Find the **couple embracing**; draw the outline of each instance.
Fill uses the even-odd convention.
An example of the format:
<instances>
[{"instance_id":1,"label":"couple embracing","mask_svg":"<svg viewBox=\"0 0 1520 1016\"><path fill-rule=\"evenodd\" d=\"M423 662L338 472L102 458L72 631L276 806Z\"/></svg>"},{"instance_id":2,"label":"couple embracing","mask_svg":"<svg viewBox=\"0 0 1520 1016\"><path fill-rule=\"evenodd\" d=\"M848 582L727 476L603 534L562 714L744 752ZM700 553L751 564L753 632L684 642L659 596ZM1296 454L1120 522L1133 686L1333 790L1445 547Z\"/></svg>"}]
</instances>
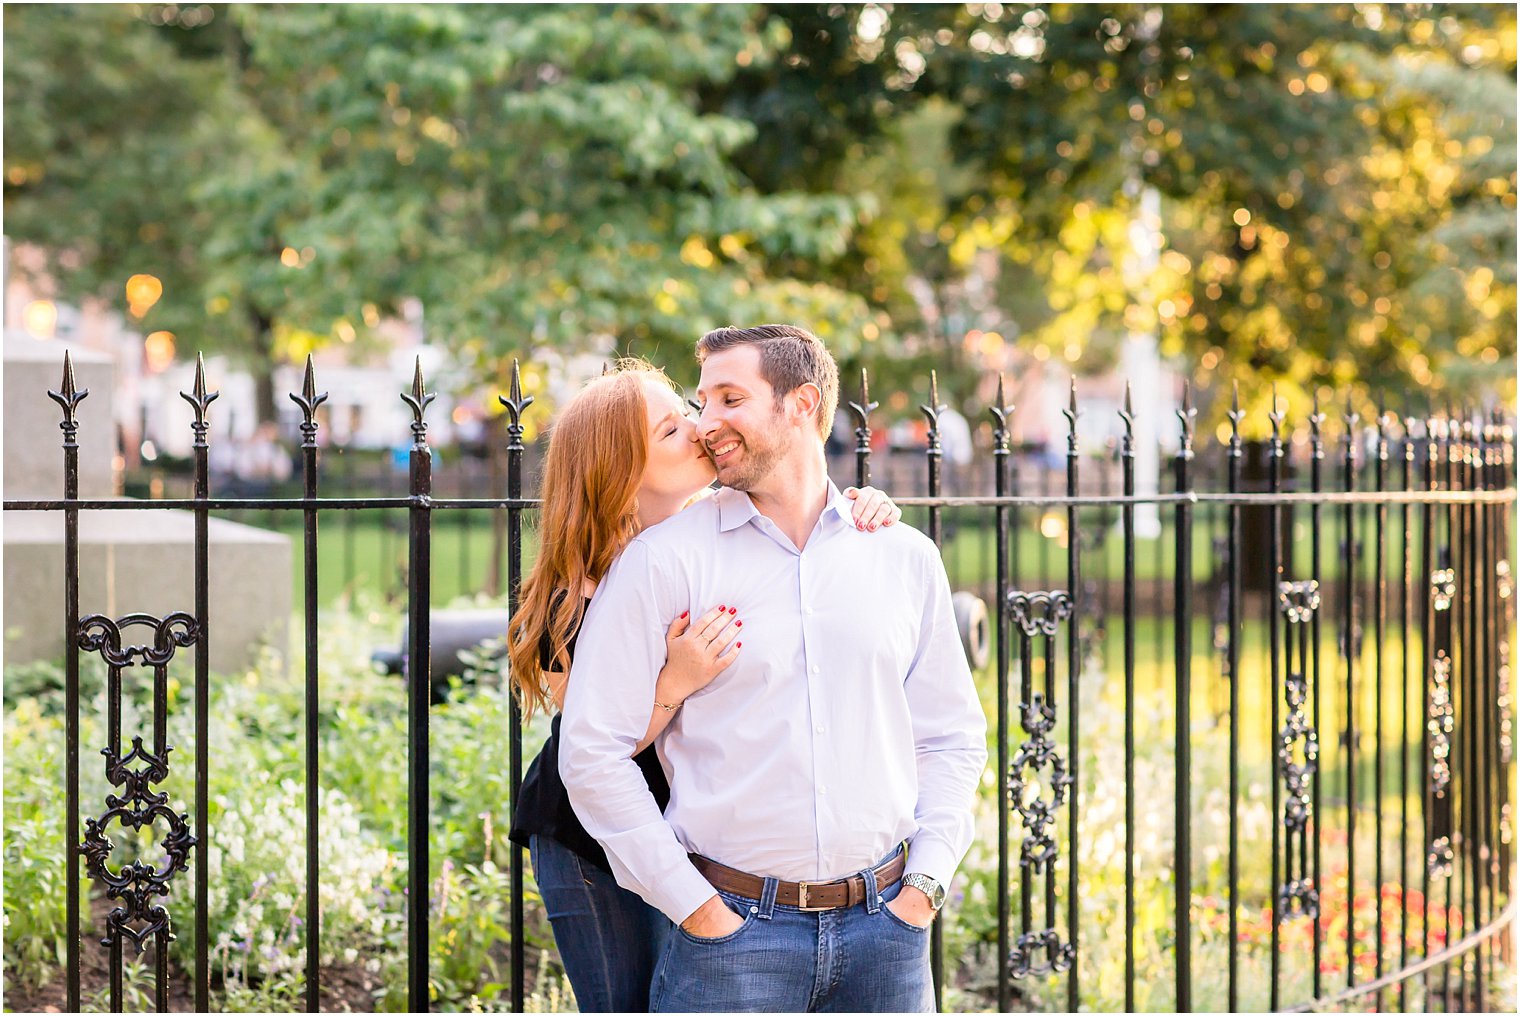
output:
<instances>
[{"instance_id":1,"label":"couple embracing","mask_svg":"<svg viewBox=\"0 0 1520 1016\"><path fill-rule=\"evenodd\" d=\"M932 1012L928 930L973 835L972 805L986 759L985 722L955 625L946 575L933 543L903 524L897 507L872 489L839 491L826 476L824 444L838 400L838 367L820 340L801 327L766 325L711 331L698 342L700 413L693 419L662 373L638 363L592 380L555 423L545 461L540 555L524 587L509 650L513 685L528 709L558 707L545 748L531 766L515 811L512 837L526 845L568 976L583 1011Z\"/></svg>"}]
</instances>

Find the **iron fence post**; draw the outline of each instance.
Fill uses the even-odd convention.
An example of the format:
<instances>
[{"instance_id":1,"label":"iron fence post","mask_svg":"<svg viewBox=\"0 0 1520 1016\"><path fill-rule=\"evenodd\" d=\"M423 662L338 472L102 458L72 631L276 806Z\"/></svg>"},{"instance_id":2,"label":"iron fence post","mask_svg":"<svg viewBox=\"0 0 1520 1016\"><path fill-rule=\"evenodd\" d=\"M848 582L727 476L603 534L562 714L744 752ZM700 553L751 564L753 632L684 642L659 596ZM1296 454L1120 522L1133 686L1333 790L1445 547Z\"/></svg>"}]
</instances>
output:
<instances>
[{"instance_id":1,"label":"iron fence post","mask_svg":"<svg viewBox=\"0 0 1520 1016\"><path fill-rule=\"evenodd\" d=\"M996 524L997 603L996 608L997 709L996 728L997 733L998 839L998 864L997 987L999 1011L1008 1011L1011 1006L1010 953L1010 928L1009 799L1003 788L1008 775L1009 701L1009 555L1008 508L1000 501L1008 495L1008 461L1009 457L1008 420L1014 407L1006 405L1003 376L999 374L995 405L989 409L993 425L994 490L999 502L995 510Z\"/></svg>"},{"instance_id":2,"label":"iron fence post","mask_svg":"<svg viewBox=\"0 0 1520 1016\"><path fill-rule=\"evenodd\" d=\"M1227 1010L1238 1010L1238 938L1239 880L1238 845L1239 823L1239 712L1240 686L1239 671L1241 628L1241 508L1233 505L1229 508L1228 531L1228 618L1227 667L1229 683L1229 730L1228 903L1228 937ZM1239 491L1243 450L1238 426L1245 415L1240 409L1238 382L1232 388L1227 470L1227 491L1233 494Z\"/></svg>"},{"instance_id":3,"label":"iron fence post","mask_svg":"<svg viewBox=\"0 0 1520 1016\"><path fill-rule=\"evenodd\" d=\"M1185 499L1177 504L1174 590L1176 727L1175 734L1175 794L1174 799L1176 868L1174 916L1176 944L1176 995L1178 1012L1191 1012L1191 776L1190 767L1191 649L1192 507ZM1192 406L1190 382L1184 381L1182 408L1177 411L1181 426L1180 443L1175 465L1178 493L1191 494L1190 466L1194 456L1193 442L1196 411Z\"/></svg>"},{"instance_id":4,"label":"iron fence post","mask_svg":"<svg viewBox=\"0 0 1520 1016\"><path fill-rule=\"evenodd\" d=\"M1067 696L1068 774L1070 786L1067 802L1068 818L1067 916L1068 936L1072 956L1070 968L1067 972L1067 1008L1075 1013L1079 1007L1079 971L1081 956L1079 944L1079 811L1081 772L1079 752L1079 686L1083 664L1080 634L1082 612L1075 608L1081 591L1080 517L1078 505L1072 504L1067 509L1067 586L1074 605L1070 616L1067 647L1068 682ZM1070 385L1069 408L1063 412L1068 422L1066 469L1066 490L1068 497L1077 497L1079 480L1078 408L1074 376Z\"/></svg>"},{"instance_id":5,"label":"iron fence post","mask_svg":"<svg viewBox=\"0 0 1520 1016\"><path fill-rule=\"evenodd\" d=\"M928 426L926 452L926 488L929 497L936 498L940 495L942 450L939 430L939 415L945 407L939 401L936 371L931 370L929 404L920 406ZM930 962L936 1012L943 1008L943 921L937 919L931 926ZM941 510L938 505L928 508L928 534L938 552L942 554Z\"/></svg>"},{"instance_id":6,"label":"iron fence post","mask_svg":"<svg viewBox=\"0 0 1520 1016\"><path fill-rule=\"evenodd\" d=\"M81 990L79 837L80 827L79 733L80 721L78 625L79 604L79 564L78 509L67 503L64 509L64 603L66 774L65 829L66 875L66 998L70 1011L79 1011ZM70 353L65 350L61 388L47 393L62 409L64 501L71 502L78 500L78 432L77 407L89 393L88 389L77 389Z\"/></svg>"},{"instance_id":7,"label":"iron fence post","mask_svg":"<svg viewBox=\"0 0 1520 1016\"><path fill-rule=\"evenodd\" d=\"M318 514L315 506L303 510L303 606L304 616L306 835L306 1000L307 1012L320 1012L320 936L319 797L319 741L320 707L317 630L318 592ZM289 397L302 410L301 437L303 496L313 501L318 495L318 459L316 410L329 396L316 391L313 360L308 353L301 394L289 393Z\"/></svg>"},{"instance_id":8,"label":"iron fence post","mask_svg":"<svg viewBox=\"0 0 1520 1016\"><path fill-rule=\"evenodd\" d=\"M1135 886L1135 672L1135 606L1136 586L1135 555L1135 512L1133 503L1125 503L1120 511L1123 530L1124 693L1125 824L1125 1010L1135 1012L1135 937L1136 915ZM1125 429L1121 445L1122 491L1126 498L1135 494L1134 411L1131 384L1126 381L1124 408L1119 412Z\"/></svg>"},{"instance_id":9,"label":"iron fence post","mask_svg":"<svg viewBox=\"0 0 1520 1016\"><path fill-rule=\"evenodd\" d=\"M523 396L519 362L514 358L510 394L497 398L508 413L507 478L508 496L513 502L507 513L508 579L509 618L515 617L519 602L523 557L521 525L521 508L516 504L522 497L523 411L534 401L532 396ZM514 1012L523 1012L526 1002L525 979L525 932L524 891L525 873L523 847L513 842L510 848L510 876L513 889L510 919L511 943L511 999ZM521 786L523 749L521 708L516 696L510 696L509 760L509 803L515 808Z\"/></svg>"},{"instance_id":10,"label":"iron fence post","mask_svg":"<svg viewBox=\"0 0 1520 1016\"><path fill-rule=\"evenodd\" d=\"M401 395L413 412L413 442L409 457L410 484L408 578L409 641L406 668L408 700L408 878L407 890L408 1002L411 1012L430 1011L429 972L429 834L430 808L429 763L430 759L429 718L431 683L430 595L431 451L427 443L424 413L436 395L426 392L419 356L416 360L412 390Z\"/></svg>"},{"instance_id":11,"label":"iron fence post","mask_svg":"<svg viewBox=\"0 0 1520 1016\"><path fill-rule=\"evenodd\" d=\"M209 485L206 411L219 392L207 392L203 358L198 354L193 393L180 393L195 411L194 434L195 471L194 496L199 503L195 511L195 617L197 629L195 656L195 822L197 844L195 886L195 995L198 1010L205 1011L209 1004L209 720L209 519L205 501L209 496Z\"/></svg>"},{"instance_id":12,"label":"iron fence post","mask_svg":"<svg viewBox=\"0 0 1520 1016\"><path fill-rule=\"evenodd\" d=\"M1280 507L1273 505L1269 510L1269 541L1267 618L1269 627L1270 663L1267 685L1270 707L1269 745L1275 747L1280 728L1280 710L1279 689L1283 684L1281 645L1283 621L1279 616L1278 593L1284 582L1282 516ZM1282 813L1281 791L1285 762L1276 750L1268 750L1272 761L1271 798L1272 829L1270 851L1271 856L1269 958L1269 1010L1276 1010L1279 1006L1280 948L1280 927L1283 916L1280 904L1282 830L1278 821ZM1283 420L1275 383L1272 387L1272 406L1268 416L1272 432L1269 445L1269 492L1275 495L1281 493L1284 449L1280 431Z\"/></svg>"}]
</instances>

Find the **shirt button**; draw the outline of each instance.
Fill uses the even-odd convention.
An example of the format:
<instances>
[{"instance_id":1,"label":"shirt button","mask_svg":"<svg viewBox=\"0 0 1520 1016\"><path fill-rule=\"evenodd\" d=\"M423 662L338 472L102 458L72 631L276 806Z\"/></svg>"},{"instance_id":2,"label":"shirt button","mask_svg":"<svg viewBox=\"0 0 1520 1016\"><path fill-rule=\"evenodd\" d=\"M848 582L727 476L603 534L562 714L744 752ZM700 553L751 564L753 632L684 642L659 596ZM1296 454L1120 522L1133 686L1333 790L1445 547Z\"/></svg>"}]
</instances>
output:
<instances>
[{"instance_id":1,"label":"shirt button","mask_svg":"<svg viewBox=\"0 0 1520 1016\"><path fill-rule=\"evenodd\" d=\"M815 612L814 608L810 606L805 608L805 613L808 615L813 615Z\"/></svg>"},{"instance_id":2,"label":"shirt button","mask_svg":"<svg viewBox=\"0 0 1520 1016\"><path fill-rule=\"evenodd\" d=\"M820 735L824 733L825 729L823 725L819 725L815 727L815 732Z\"/></svg>"},{"instance_id":3,"label":"shirt button","mask_svg":"<svg viewBox=\"0 0 1520 1016\"><path fill-rule=\"evenodd\" d=\"M820 669L818 665L813 665L811 668L811 673L818 674Z\"/></svg>"},{"instance_id":4,"label":"shirt button","mask_svg":"<svg viewBox=\"0 0 1520 1016\"><path fill-rule=\"evenodd\" d=\"M822 786L821 785L818 789L819 796L825 796L827 792L827 788Z\"/></svg>"}]
</instances>

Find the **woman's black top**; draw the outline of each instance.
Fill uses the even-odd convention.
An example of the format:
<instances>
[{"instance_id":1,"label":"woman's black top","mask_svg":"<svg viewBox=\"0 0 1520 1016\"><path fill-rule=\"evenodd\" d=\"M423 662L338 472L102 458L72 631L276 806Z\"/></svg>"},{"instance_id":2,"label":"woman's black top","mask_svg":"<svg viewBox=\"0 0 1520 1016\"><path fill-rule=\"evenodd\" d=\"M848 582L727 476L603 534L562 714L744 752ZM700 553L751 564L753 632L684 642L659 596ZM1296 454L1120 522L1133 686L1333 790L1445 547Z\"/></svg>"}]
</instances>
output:
<instances>
[{"instance_id":1,"label":"woman's black top","mask_svg":"<svg viewBox=\"0 0 1520 1016\"><path fill-rule=\"evenodd\" d=\"M561 717L557 713L552 719L549 737L527 770L514 807L510 840L527 848L531 835L548 836L609 874L611 870L603 849L585 829L574 812L558 769ZM649 746L634 758L643 773L648 786L662 812L669 802L669 786L654 747ZM547 632L540 641L540 664L546 671L552 666L552 654ZM571 634L566 655L573 658L579 628Z\"/></svg>"}]
</instances>

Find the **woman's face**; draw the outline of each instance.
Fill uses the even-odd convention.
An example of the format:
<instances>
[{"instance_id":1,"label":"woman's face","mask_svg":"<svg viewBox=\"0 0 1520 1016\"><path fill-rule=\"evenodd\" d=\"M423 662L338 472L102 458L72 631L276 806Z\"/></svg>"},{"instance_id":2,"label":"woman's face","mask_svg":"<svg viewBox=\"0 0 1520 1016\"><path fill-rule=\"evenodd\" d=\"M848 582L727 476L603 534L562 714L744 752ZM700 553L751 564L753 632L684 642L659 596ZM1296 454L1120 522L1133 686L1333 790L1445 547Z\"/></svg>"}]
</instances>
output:
<instances>
[{"instance_id":1,"label":"woman's face","mask_svg":"<svg viewBox=\"0 0 1520 1016\"><path fill-rule=\"evenodd\" d=\"M640 496L683 501L712 483L716 476L715 469L696 433L695 423L687 414L687 407L670 388L656 381L644 381L647 412L647 458L640 486Z\"/></svg>"}]
</instances>

